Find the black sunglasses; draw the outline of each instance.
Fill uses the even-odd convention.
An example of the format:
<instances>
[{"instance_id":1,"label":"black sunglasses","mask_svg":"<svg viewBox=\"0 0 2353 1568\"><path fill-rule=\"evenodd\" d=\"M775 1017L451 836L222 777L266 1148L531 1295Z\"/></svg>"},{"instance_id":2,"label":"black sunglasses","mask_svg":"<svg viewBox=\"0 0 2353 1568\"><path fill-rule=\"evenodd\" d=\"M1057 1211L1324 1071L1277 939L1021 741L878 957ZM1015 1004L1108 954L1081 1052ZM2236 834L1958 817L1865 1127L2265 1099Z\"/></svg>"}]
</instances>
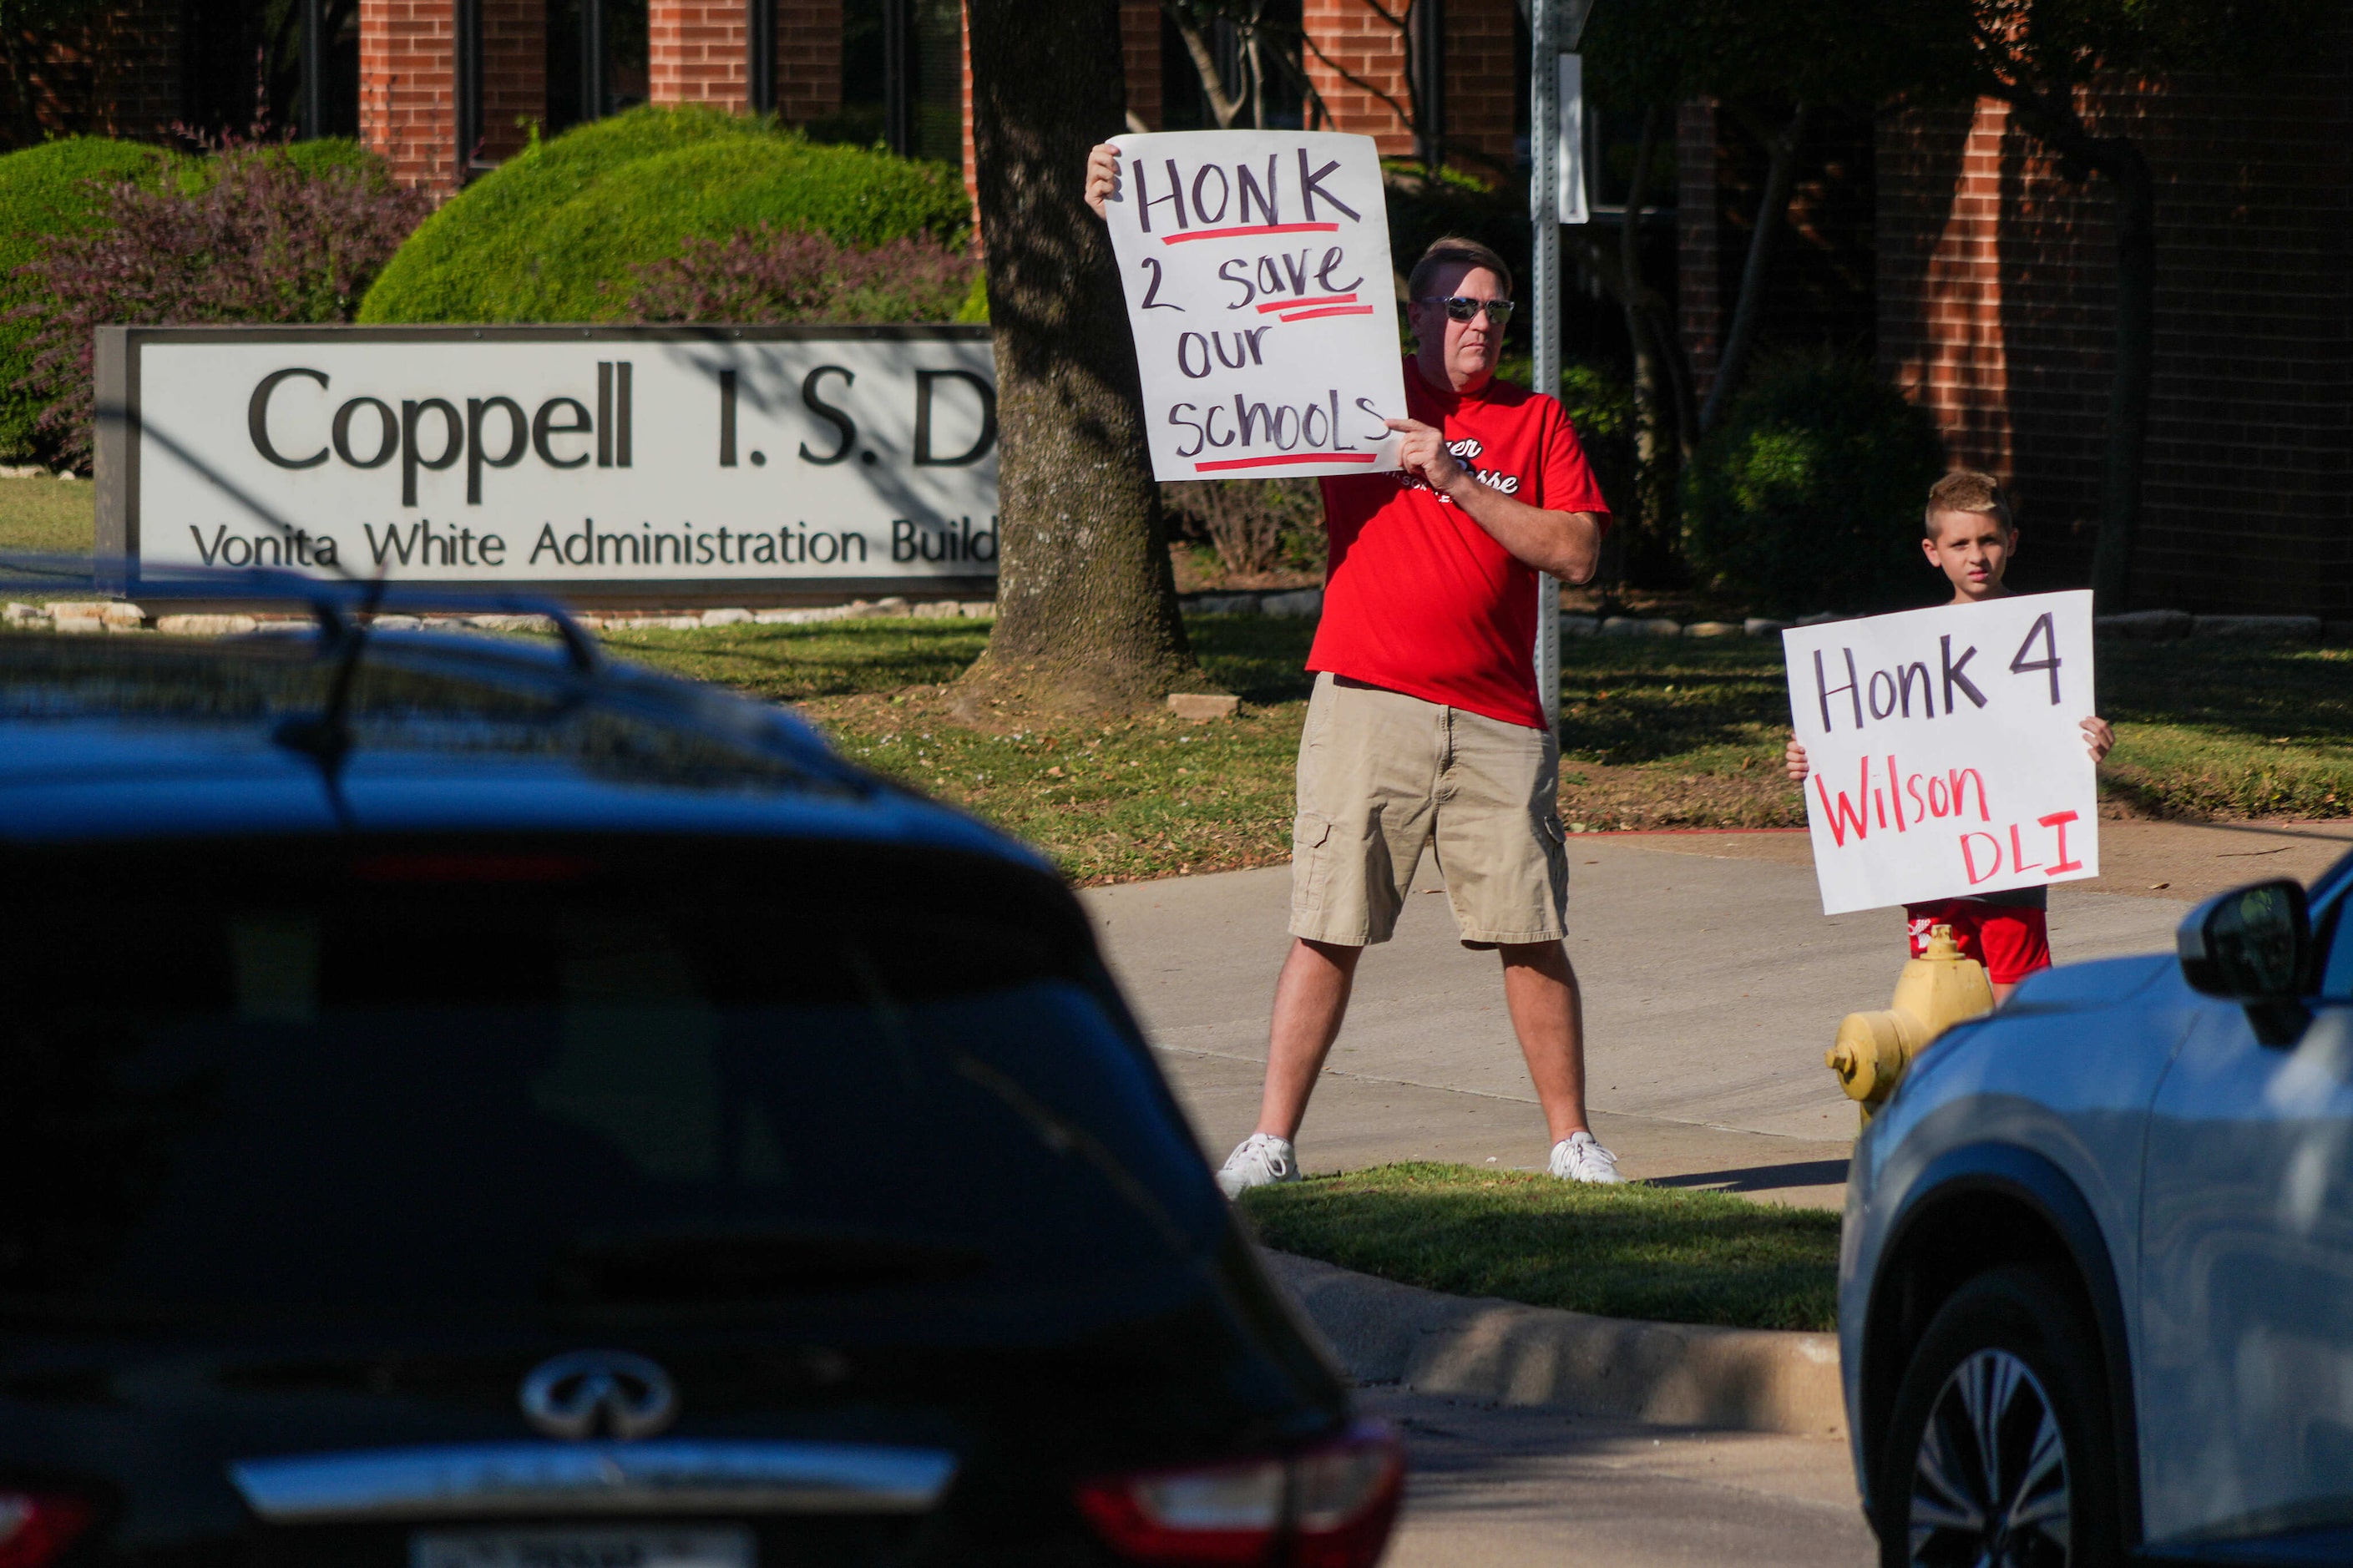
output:
<instances>
[{"instance_id":1,"label":"black sunglasses","mask_svg":"<svg viewBox=\"0 0 2353 1568\"><path fill-rule=\"evenodd\" d=\"M1472 321L1483 308L1492 322L1500 327L1507 322L1514 309L1514 301L1506 299L1484 300L1461 296L1417 298L1416 303L1442 305L1451 320L1465 322Z\"/></svg>"}]
</instances>

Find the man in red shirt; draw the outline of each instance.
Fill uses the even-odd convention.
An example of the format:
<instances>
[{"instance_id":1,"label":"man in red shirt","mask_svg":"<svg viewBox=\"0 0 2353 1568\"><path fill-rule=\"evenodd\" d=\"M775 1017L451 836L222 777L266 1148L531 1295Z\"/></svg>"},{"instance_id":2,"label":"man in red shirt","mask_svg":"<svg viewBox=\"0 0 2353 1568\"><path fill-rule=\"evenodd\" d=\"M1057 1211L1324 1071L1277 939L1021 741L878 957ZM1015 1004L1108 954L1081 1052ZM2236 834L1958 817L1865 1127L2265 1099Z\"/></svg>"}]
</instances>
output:
<instances>
[{"instance_id":1,"label":"man in red shirt","mask_svg":"<svg viewBox=\"0 0 2353 1568\"><path fill-rule=\"evenodd\" d=\"M1556 806L1557 752L1534 676L1538 572L1581 583L1592 576L1609 512L1557 400L1493 378L1512 307L1509 268L1485 245L1451 238L1430 245L1409 276L1409 320L1419 345L1405 365L1408 417L1395 420L1402 471L1325 478L1322 482L1330 553L1324 606L1307 667L1317 673L1299 755L1291 948L1276 988L1260 1122L1219 1173L1227 1193L1299 1176L1293 1140L1319 1071L1341 1026L1363 948L1388 940L1424 848L1434 851L1465 946L1500 952L1507 1005L1554 1142L1548 1168L1566 1180L1619 1182L1614 1159L1587 1127L1580 993L1563 943L1567 866ZM1119 186L1117 153L1106 143L1092 153L1087 196L1100 215Z\"/></svg>"}]
</instances>

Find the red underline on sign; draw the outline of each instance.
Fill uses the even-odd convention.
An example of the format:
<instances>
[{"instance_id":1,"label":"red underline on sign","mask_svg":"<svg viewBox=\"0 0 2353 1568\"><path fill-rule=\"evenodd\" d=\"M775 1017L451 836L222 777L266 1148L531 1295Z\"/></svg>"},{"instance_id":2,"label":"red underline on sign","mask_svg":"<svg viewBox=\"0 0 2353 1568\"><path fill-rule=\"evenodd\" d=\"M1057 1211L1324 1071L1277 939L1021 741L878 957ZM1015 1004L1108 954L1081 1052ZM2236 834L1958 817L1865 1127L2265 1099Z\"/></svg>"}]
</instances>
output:
<instances>
[{"instance_id":1,"label":"red underline on sign","mask_svg":"<svg viewBox=\"0 0 2353 1568\"><path fill-rule=\"evenodd\" d=\"M1332 316L1375 313L1377 307L1367 304L1364 305L1335 307L1286 313L1280 317L1281 321L1288 322Z\"/></svg>"},{"instance_id":2,"label":"red underline on sign","mask_svg":"<svg viewBox=\"0 0 2353 1568\"><path fill-rule=\"evenodd\" d=\"M1256 308L1259 313L1270 313L1304 309L1313 307L1354 304L1359 297L1352 292L1347 294L1332 296L1287 300L1260 305Z\"/></svg>"},{"instance_id":3,"label":"red underline on sign","mask_svg":"<svg viewBox=\"0 0 2353 1568\"><path fill-rule=\"evenodd\" d=\"M1305 232L1337 232L1338 224L1319 222L1231 227L1176 234L1164 237L1164 244L1171 245L1196 240Z\"/></svg>"},{"instance_id":4,"label":"red underline on sign","mask_svg":"<svg viewBox=\"0 0 2353 1568\"><path fill-rule=\"evenodd\" d=\"M1222 460L1195 464L1197 472L1203 472L1247 468L1324 462L1353 463L1369 463L1377 460L1377 453L1324 453L1320 452Z\"/></svg>"}]
</instances>

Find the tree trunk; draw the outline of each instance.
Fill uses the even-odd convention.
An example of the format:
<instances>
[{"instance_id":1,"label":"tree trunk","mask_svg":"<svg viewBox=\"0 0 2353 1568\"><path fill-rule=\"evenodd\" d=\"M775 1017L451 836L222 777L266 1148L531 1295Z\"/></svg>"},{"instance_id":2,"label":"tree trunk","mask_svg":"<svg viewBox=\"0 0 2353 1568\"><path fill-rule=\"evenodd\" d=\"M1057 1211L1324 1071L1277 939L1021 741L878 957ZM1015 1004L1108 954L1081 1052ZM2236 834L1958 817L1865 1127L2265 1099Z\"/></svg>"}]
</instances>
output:
<instances>
[{"instance_id":1,"label":"tree trunk","mask_svg":"<svg viewBox=\"0 0 2353 1568\"><path fill-rule=\"evenodd\" d=\"M1638 300L1630 292L1620 302L1630 349L1636 405L1636 451L1640 518L1646 528L1662 535L1666 521L1663 483L1667 437L1672 417L1668 405L1669 391L1654 337ZM1640 219L1662 120L1662 110L1654 103L1645 112L1620 233L1620 271L1630 279L1641 277ZM1625 544L1621 539L1615 562L1621 577Z\"/></svg>"},{"instance_id":2,"label":"tree trunk","mask_svg":"<svg viewBox=\"0 0 2353 1568\"><path fill-rule=\"evenodd\" d=\"M997 616L987 651L964 679L968 694L989 689L1055 708L1130 708L1156 700L1181 679L1198 679L1178 613L1159 502L1144 435L1137 365L1107 232L1082 200L1087 148L1123 124L1124 98L1117 8L1091 0L971 0L969 7L977 197L994 340L1000 439L1000 553Z\"/></svg>"},{"instance_id":3,"label":"tree trunk","mask_svg":"<svg viewBox=\"0 0 2353 1568\"><path fill-rule=\"evenodd\" d=\"M1786 130L1777 134L1752 125L1768 151L1768 170L1755 227L1744 265L1733 319L1715 375L1698 419L1702 435L1715 428L1737 389L1760 328L1771 253L1787 214L1810 108L1799 104Z\"/></svg>"},{"instance_id":4,"label":"tree trunk","mask_svg":"<svg viewBox=\"0 0 2353 1568\"><path fill-rule=\"evenodd\" d=\"M2071 89L2062 87L2044 94L2002 83L1995 90L2019 111L2020 124L2049 147L2079 179L2095 170L2114 186L2116 253L2111 377L2105 438L2099 521L2092 573L2095 606L2101 614L2120 614L2129 607L2129 576L2138 521L2154 349L2156 247L2153 174L2143 151L2129 138L2094 135L2076 111Z\"/></svg>"},{"instance_id":5,"label":"tree trunk","mask_svg":"<svg viewBox=\"0 0 2353 1568\"><path fill-rule=\"evenodd\" d=\"M2112 377L2105 446L2100 520L2092 573L2096 608L2105 614L2119 614L2129 608L2129 576L2137 528L2153 359L2156 254L2153 178L2146 158L2132 142L2109 140L2098 165L2116 187L2116 268Z\"/></svg>"}]
</instances>

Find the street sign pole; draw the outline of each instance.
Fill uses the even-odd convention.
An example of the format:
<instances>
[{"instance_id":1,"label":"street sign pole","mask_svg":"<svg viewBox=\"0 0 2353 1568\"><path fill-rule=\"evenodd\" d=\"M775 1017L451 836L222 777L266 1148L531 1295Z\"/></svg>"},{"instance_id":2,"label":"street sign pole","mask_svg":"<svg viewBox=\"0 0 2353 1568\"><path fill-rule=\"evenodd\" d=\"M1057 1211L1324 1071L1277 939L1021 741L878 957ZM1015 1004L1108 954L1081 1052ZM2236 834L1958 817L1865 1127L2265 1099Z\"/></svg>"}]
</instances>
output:
<instances>
[{"instance_id":1,"label":"street sign pole","mask_svg":"<svg viewBox=\"0 0 2353 1568\"><path fill-rule=\"evenodd\" d=\"M1554 0L1533 0L1529 16L1532 42L1531 82L1532 248L1531 338L1535 390L1556 396L1559 388L1560 162L1557 152L1558 124L1557 16ZM1538 574L1537 635L1535 659L1539 695L1548 725L1558 734L1560 699L1559 634L1559 581L1548 573Z\"/></svg>"}]
</instances>

